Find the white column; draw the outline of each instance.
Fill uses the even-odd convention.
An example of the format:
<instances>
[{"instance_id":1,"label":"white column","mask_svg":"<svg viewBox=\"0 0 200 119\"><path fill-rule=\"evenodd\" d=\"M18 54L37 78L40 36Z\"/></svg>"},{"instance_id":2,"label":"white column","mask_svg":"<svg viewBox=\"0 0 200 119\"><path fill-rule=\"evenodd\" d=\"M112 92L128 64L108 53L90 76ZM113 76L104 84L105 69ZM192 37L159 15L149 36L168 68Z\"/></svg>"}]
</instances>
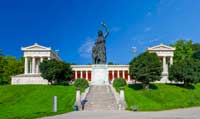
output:
<instances>
[{"instance_id":1,"label":"white column","mask_svg":"<svg viewBox=\"0 0 200 119\"><path fill-rule=\"evenodd\" d=\"M49 60L52 58L48 57L48 61Z\"/></svg>"},{"instance_id":2,"label":"white column","mask_svg":"<svg viewBox=\"0 0 200 119\"><path fill-rule=\"evenodd\" d=\"M114 81L114 70L112 70L112 77Z\"/></svg>"},{"instance_id":3,"label":"white column","mask_svg":"<svg viewBox=\"0 0 200 119\"><path fill-rule=\"evenodd\" d=\"M74 73L75 71L75 79L77 79L77 71L75 69Z\"/></svg>"},{"instance_id":4,"label":"white column","mask_svg":"<svg viewBox=\"0 0 200 119\"><path fill-rule=\"evenodd\" d=\"M86 69L86 78L88 81L88 71Z\"/></svg>"},{"instance_id":5,"label":"white column","mask_svg":"<svg viewBox=\"0 0 200 119\"><path fill-rule=\"evenodd\" d=\"M32 73L35 74L35 66L36 68L35 61L35 57L32 57Z\"/></svg>"},{"instance_id":6,"label":"white column","mask_svg":"<svg viewBox=\"0 0 200 119\"><path fill-rule=\"evenodd\" d=\"M30 65L29 69L29 73L32 73L32 58L30 58L30 60L29 65Z\"/></svg>"},{"instance_id":7,"label":"white column","mask_svg":"<svg viewBox=\"0 0 200 119\"><path fill-rule=\"evenodd\" d=\"M118 69L117 72L117 78L120 78L120 74L119 76L120 71Z\"/></svg>"},{"instance_id":8,"label":"white column","mask_svg":"<svg viewBox=\"0 0 200 119\"><path fill-rule=\"evenodd\" d=\"M40 62L43 62L43 57L40 57Z\"/></svg>"},{"instance_id":9,"label":"white column","mask_svg":"<svg viewBox=\"0 0 200 119\"><path fill-rule=\"evenodd\" d=\"M40 63L39 59L36 59L36 73L39 73L39 63Z\"/></svg>"},{"instance_id":10,"label":"white column","mask_svg":"<svg viewBox=\"0 0 200 119\"><path fill-rule=\"evenodd\" d=\"M80 78L83 78L83 71L81 69L80 74Z\"/></svg>"},{"instance_id":11,"label":"white column","mask_svg":"<svg viewBox=\"0 0 200 119\"><path fill-rule=\"evenodd\" d=\"M123 70L123 77L125 80L125 70Z\"/></svg>"},{"instance_id":12,"label":"white column","mask_svg":"<svg viewBox=\"0 0 200 119\"><path fill-rule=\"evenodd\" d=\"M28 57L25 57L24 68L24 74L28 74Z\"/></svg>"},{"instance_id":13,"label":"white column","mask_svg":"<svg viewBox=\"0 0 200 119\"><path fill-rule=\"evenodd\" d=\"M130 75L128 73L128 81L130 81Z\"/></svg>"},{"instance_id":14,"label":"white column","mask_svg":"<svg viewBox=\"0 0 200 119\"><path fill-rule=\"evenodd\" d=\"M171 55L170 60L170 65L174 64L173 63L173 57Z\"/></svg>"},{"instance_id":15,"label":"white column","mask_svg":"<svg viewBox=\"0 0 200 119\"><path fill-rule=\"evenodd\" d=\"M166 57L164 55L163 60L163 72L166 72Z\"/></svg>"}]
</instances>

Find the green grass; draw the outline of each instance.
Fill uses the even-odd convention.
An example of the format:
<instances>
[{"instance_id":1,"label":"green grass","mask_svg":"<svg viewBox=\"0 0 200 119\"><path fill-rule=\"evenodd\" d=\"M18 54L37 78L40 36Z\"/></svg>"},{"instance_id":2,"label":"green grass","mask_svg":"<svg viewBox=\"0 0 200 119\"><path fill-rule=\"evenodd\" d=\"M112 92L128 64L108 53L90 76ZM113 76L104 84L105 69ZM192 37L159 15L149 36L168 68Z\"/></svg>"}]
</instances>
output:
<instances>
[{"instance_id":1,"label":"green grass","mask_svg":"<svg viewBox=\"0 0 200 119\"><path fill-rule=\"evenodd\" d=\"M189 88L187 89L180 86L163 84L152 84L150 87L150 89L145 89L147 90L142 89L141 85L130 85L125 87L125 96L128 107L128 110L131 110L131 106L137 106L139 111L152 111L165 110L169 109L182 108L196 106L200 106L200 84L193 85Z\"/></svg>"},{"instance_id":2,"label":"green grass","mask_svg":"<svg viewBox=\"0 0 200 119\"><path fill-rule=\"evenodd\" d=\"M73 110L73 105L75 101L75 88L72 86L58 86L38 85L18 85L16 86L0 86L0 119L24 119L40 117L45 116L58 114L68 112ZM57 96L58 102L58 112L53 114L52 109L52 98L54 95Z\"/></svg>"}]
</instances>

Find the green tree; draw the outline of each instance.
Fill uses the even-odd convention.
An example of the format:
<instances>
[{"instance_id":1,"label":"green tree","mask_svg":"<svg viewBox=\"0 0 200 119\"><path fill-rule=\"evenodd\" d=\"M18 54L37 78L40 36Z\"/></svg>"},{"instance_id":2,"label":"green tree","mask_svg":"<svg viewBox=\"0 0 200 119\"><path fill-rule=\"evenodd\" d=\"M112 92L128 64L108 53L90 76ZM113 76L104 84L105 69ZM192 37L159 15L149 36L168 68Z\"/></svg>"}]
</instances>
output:
<instances>
[{"instance_id":1,"label":"green tree","mask_svg":"<svg viewBox=\"0 0 200 119\"><path fill-rule=\"evenodd\" d=\"M176 50L174 52L174 62L176 62L184 60L190 60L191 59L193 54L192 45L192 41L191 40L187 41L183 40L179 40L172 46L176 47Z\"/></svg>"},{"instance_id":2,"label":"green tree","mask_svg":"<svg viewBox=\"0 0 200 119\"><path fill-rule=\"evenodd\" d=\"M146 53L141 54L137 57L133 59L130 63L129 72L130 70L130 75L136 80L142 82L144 88L148 88L149 87L149 83L157 80L160 80L161 76L162 66L161 62L158 56L154 53L144 52Z\"/></svg>"},{"instance_id":3,"label":"green tree","mask_svg":"<svg viewBox=\"0 0 200 119\"><path fill-rule=\"evenodd\" d=\"M115 63L111 62L108 62L108 65L113 65Z\"/></svg>"},{"instance_id":4,"label":"green tree","mask_svg":"<svg viewBox=\"0 0 200 119\"><path fill-rule=\"evenodd\" d=\"M200 75L200 61L198 60L184 60L173 64L170 68L169 71L169 80L177 82L183 82L184 86L186 87L191 83L195 83L199 82L200 78L199 79Z\"/></svg>"},{"instance_id":5,"label":"green tree","mask_svg":"<svg viewBox=\"0 0 200 119\"><path fill-rule=\"evenodd\" d=\"M2 62L3 56L2 55L2 51L0 49L0 86L3 79L3 66Z\"/></svg>"},{"instance_id":6,"label":"green tree","mask_svg":"<svg viewBox=\"0 0 200 119\"><path fill-rule=\"evenodd\" d=\"M194 53L193 54L193 58L196 59L200 59L200 44L198 43L194 44L192 44L192 49Z\"/></svg>"},{"instance_id":7,"label":"green tree","mask_svg":"<svg viewBox=\"0 0 200 119\"><path fill-rule=\"evenodd\" d=\"M9 84L11 81L11 76L12 76L23 73L24 68L23 66L23 62L22 60L18 60L14 57L8 56L6 56L2 58L1 64L0 68L1 66L0 77L0 84Z\"/></svg>"},{"instance_id":8,"label":"green tree","mask_svg":"<svg viewBox=\"0 0 200 119\"><path fill-rule=\"evenodd\" d=\"M40 64L39 69L40 67L41 76L45 79L47 79L51 84L55 83L53 84L58 84L70 81L72 76L72 69L70 65L70 64L62 62L63 61L51 60L45 60Z\"/></svg>"}]
</instances>

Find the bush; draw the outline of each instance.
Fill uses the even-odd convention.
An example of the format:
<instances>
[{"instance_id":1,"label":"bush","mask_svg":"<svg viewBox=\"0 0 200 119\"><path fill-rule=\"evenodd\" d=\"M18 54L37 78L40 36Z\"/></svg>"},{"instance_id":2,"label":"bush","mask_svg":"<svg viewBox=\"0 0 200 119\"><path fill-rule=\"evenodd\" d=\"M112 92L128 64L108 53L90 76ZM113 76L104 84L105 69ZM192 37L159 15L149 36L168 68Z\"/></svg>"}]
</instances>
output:
<instances>
[{"instance_id":1,"label":"bush","mask_svg":"<svg viewBox=\"0 0 200 119\"><path fill-rule=\"evenodd\" d=\"M115 80L114 78L113 86L117 88L123 87L126 86L126 80L122 78L116 78Z\"/></svg>"},{"instance_id":2,"label":"bush","mask_svg":"<svg viewBox=\"0 0 200 119\"><path fill-rule=\"evenodd\" d=\"M85 89L90 86L89 85L89 84L87 80L85 79L84 79L78 78L80 79L76 79L74 85L74 86L78 88Z\"/></svg>"}]
</instances>

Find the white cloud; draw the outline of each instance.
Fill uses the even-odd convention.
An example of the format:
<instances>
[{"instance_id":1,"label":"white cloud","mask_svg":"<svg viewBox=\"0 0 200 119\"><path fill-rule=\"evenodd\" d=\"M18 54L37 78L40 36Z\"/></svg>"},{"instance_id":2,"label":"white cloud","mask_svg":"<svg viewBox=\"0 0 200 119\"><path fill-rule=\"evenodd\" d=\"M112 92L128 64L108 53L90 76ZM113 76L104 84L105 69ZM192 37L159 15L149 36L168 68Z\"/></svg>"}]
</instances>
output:
<instances>
[{"instance_id":1,"label":"white cloud","mask_svg":"<svg viewBox=\"0 0 200 119\"><path fill-rule=\"evenodd\" d=\"M89 37L87 37L84 43L80 46L79 50L78 50L81 57L86 58L90 58L91 56L92 51L92 47L93 47L95 42L93 38Z\"/></svg>"}]
</instances>

